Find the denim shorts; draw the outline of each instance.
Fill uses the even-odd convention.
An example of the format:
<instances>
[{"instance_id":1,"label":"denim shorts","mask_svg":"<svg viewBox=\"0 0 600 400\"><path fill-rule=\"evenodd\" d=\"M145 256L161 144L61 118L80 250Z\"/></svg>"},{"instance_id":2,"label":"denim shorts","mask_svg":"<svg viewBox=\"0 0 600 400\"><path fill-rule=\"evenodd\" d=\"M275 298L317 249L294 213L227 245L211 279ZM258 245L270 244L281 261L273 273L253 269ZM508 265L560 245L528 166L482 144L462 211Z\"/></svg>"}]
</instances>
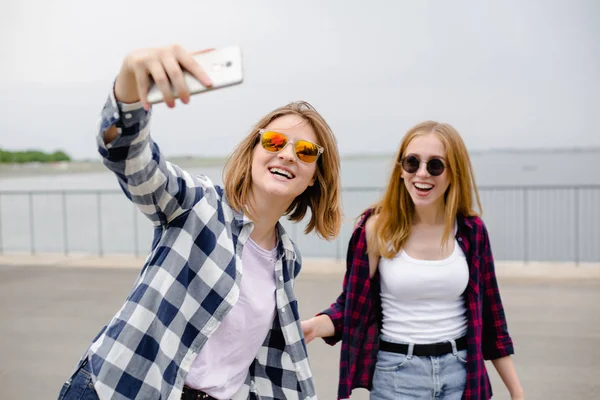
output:
<instances>
[{"instance_id":1,"label":"denim shorts","mask_svg":"<svg viewBox=\"0 0 600 400\"><path fill-rule=\"evenodd\" d=\"M378 353L370 399L375 400L431 399L440 400L461 400L466 383L466 362L467 350L457 351L455 341L451 340L453 352L441 356L431 357L413 356L412 351L413 347L409 344L408 355L380 350ZM388 337L381 335L381 339L389 342L402 343Z\"/></svg>"},{"instance_id":2,"label":"denim shorts","mask_svg":"<svg viewBox=\"0 0 600 400\"><path fill-rule=\"evenodd\" d=\"M93 385L90 371L90 367L86 358L80 362L80 363L71 377L63 386L59 394L58 400L100 400L95 390Z\"/></svg>"}]
</instances>

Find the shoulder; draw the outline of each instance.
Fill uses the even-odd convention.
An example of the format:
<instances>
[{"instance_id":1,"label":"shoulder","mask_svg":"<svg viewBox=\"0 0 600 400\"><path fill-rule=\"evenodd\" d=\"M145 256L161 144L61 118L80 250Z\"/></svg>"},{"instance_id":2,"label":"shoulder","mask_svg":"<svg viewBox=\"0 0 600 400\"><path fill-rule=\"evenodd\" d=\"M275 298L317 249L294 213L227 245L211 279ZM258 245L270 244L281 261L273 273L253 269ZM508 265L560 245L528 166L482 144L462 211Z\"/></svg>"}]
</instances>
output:
<instances>
[{"instance_id":1,"label":"shoulder","mask_svg":"<svg viewBox=\"0 0 600 400\"><path fill-rule=\"evenodd\" d=\"M372 231L372 226L374 222L375 218L371 218L373 213L373 209L367 209L358 216L355 223L351 237L350 242L351 246L353 243L355 244L360 241L366 241L365 233L368 228Z\"/></svg>"},{"instance_id":2,"label":"shoulder","mask_svg":"<svg viewBox=\"0 0 600 400\"><path fill-rule=\"evenodd\" d=\"M354 228L354 230L360 229L364 229L373 225L375 220L376 220L376 216L372 214L374 213L374 208L369 208L364 211L357 217L356 222Z\"/></svg>"},{"instance_id":3,"label":"shoulder","mask_svg":"<svg viewBox=\"0 0 600 400\"><path fill-rule=\"evenodd\" d=\"M462 216L457 216L458 229L467 235L467 236L487 234L487 230L486 226L484 222L480 216Z\"/></svg>"},{"instance_id":4,"label":"shoulder","mask_svg":"<svg viewBox=\"0 0 600 400\"><path fill-rule=\"evenodd\" d=\"M490 241L487 228L483 220L480 216L469 216L467 217L458 217L458 230L465 238L475 250L475 254L480 256L486 254L490 248Z\"/></svg>"},{"instance_id":5,"label":"shoulder","mask_svg":"<svg viewBox=\"0 0 600 400\"><path fill-rule=\"evenodd\" d=\"M369 238L370 238L374 231L376 222L377 222L378 216L379 215L370 215L367 219L365 223L365 233L368 239Z\"/></svg>"}]
</instances>

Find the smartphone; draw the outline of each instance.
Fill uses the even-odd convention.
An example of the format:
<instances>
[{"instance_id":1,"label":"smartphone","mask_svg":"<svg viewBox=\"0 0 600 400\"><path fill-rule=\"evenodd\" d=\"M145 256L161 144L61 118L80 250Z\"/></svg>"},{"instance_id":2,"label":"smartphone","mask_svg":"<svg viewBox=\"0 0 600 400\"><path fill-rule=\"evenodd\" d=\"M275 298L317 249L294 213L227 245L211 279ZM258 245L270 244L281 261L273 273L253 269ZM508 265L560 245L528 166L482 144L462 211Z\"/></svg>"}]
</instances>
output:
<instances>
[{"instance_id":1,"label":"smartphone","mask_svg":"<svg viewBox=\"0 0 600 400\"><path fill-rule=\"evenodd\" d=\"M193 56L194 60L200 65L212 81L213 85L209 88L204 86L192 75L188 72L183 70L184 80L191 95L239 84L243 82L242 55L240 46L229 46L227 47L219 48L203 53L197 54ZM164 101L163 94L155 84L151 82L147 98L150 104L156 104ZM173 89L173 95L177 98L174 88Z\"/></svg>"}]
</instances>

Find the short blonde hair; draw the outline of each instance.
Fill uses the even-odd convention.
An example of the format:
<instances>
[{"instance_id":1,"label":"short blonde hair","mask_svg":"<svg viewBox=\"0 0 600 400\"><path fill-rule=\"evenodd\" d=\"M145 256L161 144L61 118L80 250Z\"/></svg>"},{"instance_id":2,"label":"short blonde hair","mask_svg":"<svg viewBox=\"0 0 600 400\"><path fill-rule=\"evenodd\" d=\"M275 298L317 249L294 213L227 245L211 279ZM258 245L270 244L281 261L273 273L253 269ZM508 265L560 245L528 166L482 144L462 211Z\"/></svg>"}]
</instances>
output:
<instances>
[{"instance_id":1,"label":"short blonde hair","mask_svg":"<svg viewBox=\"0 0 600 400\"><path fill-rule=\"evenodd\" d=\"M307 234L315 230L319 236L327 240L333 240L338 234L342 223L340 169L340 162L336 139L331 129L322 116L309 103L302 101L297 101L278 108L266 115L254 126L249 134L235 149L225 164L223 180L225 185L225 191L229 202L232 207L240 212L244 211L250 218L255 219L246 209L252 184L252 175L251 171L253 152L258 142L260 136L259 131L278 118L287 115L295 115L300 117L310 125L316 134L318 143L325 149L317 161L314 184L306 189L303 193L296 197L284 214L293 222L299 222L304 218L309 207L311 212L311 217L304 231Z\"/></svg>"},{"instance_id":2,"label":"short blonde hair","mask_svg":"<svg viewBox=\"0 0 600 400\"><path fill-rule=\"evenodd\" d=\"M432 121L425 121L415 126L406 133L396 155L394 167L384 195L375 206L374 214L378 215L375 224L375 234L370 236L369 251L387 258L392 258L401 250L409 236L415 210L413 201L403 182L401 161L410 142L416 137L432 133L436 135L445 147L447 163L446 167L449 174L449 187L444 195L445 205L445 227L442 244L446 244L453 233L452 229L457 215L468 216L474 216L478 215L474 208L475 204L481 213L482 208L469 155L465 145L459 133L449 124Z\"/></svg>"}]
</instances>

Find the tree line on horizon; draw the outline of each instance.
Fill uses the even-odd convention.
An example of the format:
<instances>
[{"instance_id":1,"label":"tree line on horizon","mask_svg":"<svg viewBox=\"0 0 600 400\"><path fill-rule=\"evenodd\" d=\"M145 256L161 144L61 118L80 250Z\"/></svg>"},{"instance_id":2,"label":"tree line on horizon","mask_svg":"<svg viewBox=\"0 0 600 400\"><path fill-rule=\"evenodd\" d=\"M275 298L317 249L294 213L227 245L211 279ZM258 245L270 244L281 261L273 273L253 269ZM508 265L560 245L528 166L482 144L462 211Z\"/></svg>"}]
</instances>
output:
<instances>
[{"instance_id":1,"label":"tree line on horizon","mask_svg":"<svg viewBox=\"0 0 600 400\"><path fill-rule=\"evenodd\" d=\"M11 151L0 149L0 163L15 163L19 164L36 162L43 163L49 163L71 161L71 157L63 151L59 150L49 153L38 150Z\"/></svg>"}]
</instances>

